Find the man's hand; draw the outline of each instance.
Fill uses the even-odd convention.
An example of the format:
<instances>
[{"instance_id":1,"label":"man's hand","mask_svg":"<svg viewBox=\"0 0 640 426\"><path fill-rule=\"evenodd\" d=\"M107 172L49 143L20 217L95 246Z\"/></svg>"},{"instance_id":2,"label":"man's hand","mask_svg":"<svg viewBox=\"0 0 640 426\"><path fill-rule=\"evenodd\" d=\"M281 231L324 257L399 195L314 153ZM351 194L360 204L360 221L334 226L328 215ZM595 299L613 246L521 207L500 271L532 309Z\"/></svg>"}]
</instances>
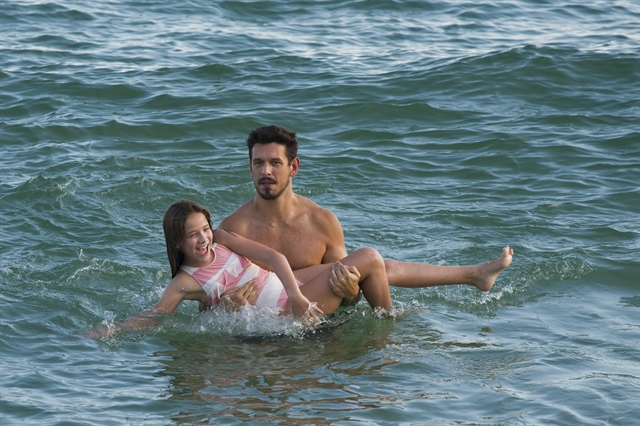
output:
<instances>
[{"instance_id":1,"label":"man's hand","mask_svg":"<svg viewBox=\"0 0 640 426\"><path fill-rule=\"evenodd\" d=\"M330 281L330 285L334 293L343 299L343 305L355 305L360 299L360 290L359 286L360 274L355 266L348 266L336 261L331 267Z\"/></svg>"},{"instance_id":2,"label":"man's hand","mask_svg":"<svg viewBox=\"0 0 640 426\"><path fill-rule=\"evenodd\" d=\"M223 308L229 312L234 312L238 310L247 303L252 304L257 300L259 294L257 286L253 281L250 281L240 288L236 287L225 292L220 301Z\"/></svg>"}]
</instances>

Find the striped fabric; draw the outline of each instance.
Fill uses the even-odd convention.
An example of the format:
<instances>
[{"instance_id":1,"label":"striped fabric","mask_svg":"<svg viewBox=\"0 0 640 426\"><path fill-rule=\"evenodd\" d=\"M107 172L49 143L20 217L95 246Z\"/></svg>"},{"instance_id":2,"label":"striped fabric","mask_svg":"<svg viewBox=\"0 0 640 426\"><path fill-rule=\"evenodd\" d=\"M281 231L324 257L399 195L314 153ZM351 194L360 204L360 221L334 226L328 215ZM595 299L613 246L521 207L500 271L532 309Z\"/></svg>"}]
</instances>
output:
<instances>
[{"instance_id":1,"label":"striped fabric","mask_svg":"<svg viewBox=\"0 0 640 426\"><path fill-rule=\"evenodd\" d=\"M225 246L214 243L212 247L214 254L214 259L209 265L198 268L182 265L181 269L188 273L201 285L208 296L212 305L217 304L226 291L232 288L241 287L252 279L257 285L260 294L254 304L258 307L283 307L289 299L280 280L275 273L266 270L252 263L249 259L234 252ZM303 285L298 280L298 286Z\"/></svg>"}]
</instances>

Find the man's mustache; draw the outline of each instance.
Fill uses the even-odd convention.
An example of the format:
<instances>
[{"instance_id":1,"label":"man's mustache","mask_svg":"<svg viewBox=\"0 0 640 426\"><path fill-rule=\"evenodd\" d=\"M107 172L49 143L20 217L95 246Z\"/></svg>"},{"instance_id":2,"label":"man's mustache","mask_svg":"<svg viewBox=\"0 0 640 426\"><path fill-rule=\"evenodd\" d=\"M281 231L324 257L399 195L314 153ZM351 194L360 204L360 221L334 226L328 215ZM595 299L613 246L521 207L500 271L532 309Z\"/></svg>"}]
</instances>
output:
<instances>
[{"instance_id":1,"label":"man's mustache","mask_svg":"<svg viewBox=\"0 0 640 426\"><path fill-rule=\"evenodd\" d=\"M273 179L265 177L261 178L260 177L259 184L269 183L274 184L278 183Z\"/></svg>"}]
</instances>

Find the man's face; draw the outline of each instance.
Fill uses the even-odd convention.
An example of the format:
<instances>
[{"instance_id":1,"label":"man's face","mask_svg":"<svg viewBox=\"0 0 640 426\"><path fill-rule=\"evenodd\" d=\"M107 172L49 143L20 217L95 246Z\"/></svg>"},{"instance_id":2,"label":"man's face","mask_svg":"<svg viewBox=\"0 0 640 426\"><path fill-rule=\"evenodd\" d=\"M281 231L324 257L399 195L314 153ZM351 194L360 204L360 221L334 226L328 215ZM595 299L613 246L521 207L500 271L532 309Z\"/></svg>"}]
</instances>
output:
<instances>
[{"instance_id":1,"label":"man's face","mask_svg":"<svg viewBox=\"0 0 640 426\"><path fill-rule=\"evenodd\" d=\"M277 143L269 143L267 144L256 144L252 149L252 157L250 165L250 174L253 180L257 192L264 200L272 200L277 198L286 190L290 183L291 179L297 172L299 160L296 158L290 164L285 154L285 146Z\"/></svg>"}]
</instances>

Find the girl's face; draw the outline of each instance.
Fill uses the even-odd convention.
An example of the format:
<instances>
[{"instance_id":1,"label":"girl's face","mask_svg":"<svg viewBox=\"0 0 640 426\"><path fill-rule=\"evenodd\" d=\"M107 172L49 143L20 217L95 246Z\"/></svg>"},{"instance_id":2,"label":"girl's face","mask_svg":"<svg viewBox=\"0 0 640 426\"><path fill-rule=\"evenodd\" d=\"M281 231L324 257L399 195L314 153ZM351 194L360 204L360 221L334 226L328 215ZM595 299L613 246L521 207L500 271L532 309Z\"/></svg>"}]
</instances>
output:
<instances>
[{"instance_id":1,"label":"girl's face","mask_svg":"<svg viewBox=\"0 0 640 426\"><path fill-rule=\"evenodd\" d=\"M213 254L211 247L213 240L213 232L205 216L201 213L194 213L189 216L185 222L185 233L180 248L185 255L184 264L188 266L198 267L208 265L213 259Z\"/></svg>"}]
</instances>

